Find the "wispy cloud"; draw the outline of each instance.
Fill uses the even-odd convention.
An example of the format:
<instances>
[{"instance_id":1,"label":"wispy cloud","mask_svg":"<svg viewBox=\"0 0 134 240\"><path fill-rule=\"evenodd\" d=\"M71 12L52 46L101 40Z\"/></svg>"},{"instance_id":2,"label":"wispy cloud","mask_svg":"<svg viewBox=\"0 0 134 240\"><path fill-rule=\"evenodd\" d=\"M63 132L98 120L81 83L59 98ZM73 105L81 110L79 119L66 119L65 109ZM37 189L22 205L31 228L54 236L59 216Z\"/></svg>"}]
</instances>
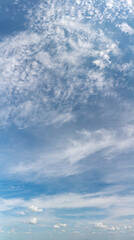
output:
<instances>
[{"instance_id":1,"label":"wispy cloud","mask_svg":"<svg viewBox=\"0 0 134 240\"><path fill-rule=\"evenodd\" d=\"M133 194L129 195L125 195L123 196L113 192L97 192L99 193L89 194L81 194L71 193L55 195L47 196L42 195L37 198L34 198L27 200L20 199L22 200L17 203L19 204L15 204L18 200L19 199L9 199L7 202L6 199L3 199L3 206L4 208L0 211L4 211L4 209L8 209L13 210L17 208L15 207L20 207L24 209L26 209L30 202L35 205L39 205L42 207L41 208L49 210L53 209L57 210L64 209L76 209L74 210L85 208L95 208L96 210L94 213L96 217L100 214L99 211L101 209L103 213L103 219L108 222L116 220L117 222L119 217L122 217L122 224L128 217L129 216L134 216L133 205L134 198ZM108 226L104 224L100 223L96 223L96 227L112 230ZM68 225L64 223L60 223L55 225L54 224L54 228L66 227ZM37 218L33 217L27 222L34 224L38 223L37 222ZM39 217L40 221L44 219ZM113 230L118 230L116 227ZM13 202L15 203L13 204L10 203Z\"/></svg>"},{"instance_id":2,"label":"wispy cloud","mask_svg":"<svg viewBox=\"0 0 134 240\"><path fill-rule=\"evenodd\" d=\"M37 122L44 122L46 125L69 122L74 118L72 110L78 103L83 103L87 102L90 96L100 92L106 96L110 94L114 91L114 78L111 77L107 82L107 72L106 68L111 69L112 60L111 56L118 56L122 53L118 46L118 42L109 37L102 29L94 28L92 23L84 23L87 19L85 12L89 11L88 7L91 6L93 12L96 8L92 2L88 6L84 4L83 8L76 8L75 18L73 15L73 6L69 2L65 3L65 11L58 11L62 7L55 1L46 4L42 2L34 9L29 11L29 25L27 30L12 37L8 37L0 43L1 59L0 57L1 73L1 94L2 98L1 107L0 122L1 127L12 124L14 124L22 128ZM110 15L109 8L106 7L102 17L98 9L98 14L93 14L92 17L95 21L97 16L102 21L108 18L107 11ZM117 5L113 3L115 13L118 6L119 10L122 6L119 2ZM107 5L112 4L110 0ZM112 20L111 16L108 17Z\"/></svg>"},{"instance_id":3,"label":"wispy cloud","mask_svg":"<svg viewBox=\"0 0 134 240\"><path fill-rule=\"evenodd\" d=\"M118 131L114 130L109 130L101 129L94 131L88 132L90 131L84 130L76 133L74 137L69 139L61 145L61 147L56 148L56 145L51 151L51 153L46 151L39 154L38 159L33 160L28 162L23 161L19 161L19 163L12 164L8 170L8 166L6 170L10 175L15 174L17 176L24 176L29 181L44 181L43 179L47 177L66 176L73 175L85 171L86 169L81 168L81 162L85 160L88 161L88 167L94 170L94 165L92 160L91 160L94 155L98 153L100 157L105 159L106 163L108 159L114 160L119 154L126 153L129 151L133 151L134 133L133 129L133 125L128 125ZM111 172L109 174L109 180L111 174L115 174L113 173L111 168ZM126 172L127 170L125 167L124 169ZM100 160L96 160L97 162Z\"/></svg>"}]
</instances>

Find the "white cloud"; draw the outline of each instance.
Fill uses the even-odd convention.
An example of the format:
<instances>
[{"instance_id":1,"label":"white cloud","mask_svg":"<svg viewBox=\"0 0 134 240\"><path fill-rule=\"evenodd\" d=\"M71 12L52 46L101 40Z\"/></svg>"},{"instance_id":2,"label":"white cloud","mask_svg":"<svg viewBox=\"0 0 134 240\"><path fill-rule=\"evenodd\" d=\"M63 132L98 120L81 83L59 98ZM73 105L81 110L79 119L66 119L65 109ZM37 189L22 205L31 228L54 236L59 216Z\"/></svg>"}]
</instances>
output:
<instances>
[{"instance_id":1,"label":"white cloud","mask_svg":"<svg viewBox=\"0 0 134 240\"><path fill-rule=\"evenodd\" d=\"M32 211L35 212L42 212L43 210L43 209L36 207L38 206L32 205L28 208Z\"/></svg>"},{"instance_id":2,"label":"white cloud","mask_svg":"<svg viewBox=\"0 0 134 240\"><path fill-rule=\"evenodd\" d=\"M124 226L124 229L132 229L132 226L126 226L128 225Z\"/></svg>"},{"instance_id":3,"label":"white cloud","mask_svg":"<svg viewBox=\"0 0 134 240\"><path fill-rule=\"evenodd\" d=\"M108 158L113 159L117 156L122 153L126 153L131 150L132 152L133 150L134 134L133 129L133 125L127 125L121 129L117 131L101 129L94 131L82 131L76 132L74 136L68 139L60 144L60 140L56 142L58 147L53 147L53 149L49 148L49 152L41 152L37 159L28 162L23 160L22 162L20 161L17 165L16 161L15 164L6 169L10 175L15 174L18 176L25 176L25 180L30 181L44 181L44 178L48 177L65 176L74 175L81 172L85 171L85 168L81 168L81 164L84 160L88 161L89 168L93 169L92 161L90 157L92 157L99 153L99 157L106 158L103 160L107 161ZM109 174L109 179L117 179L111 177L111 171ZM99 164L99 160L95 159L97 160Z\"/></svg>"},{"instance_id":4,"label":"white cloud","mask_svg":"<svg viewBox=\"0 0 134 240\"><path fill-rule=\"evenodd\" d=\"M95 29L91 23L85 24L83 21L83 13L86 20L86 13L91 7L93 12L96 10L98 14L93 14L92 17L96 22L96 18L100 18L100 21L105 20L107 16L106 12L102 15L99 8L92 3L84 5L82 8L76 8L74 1L74 6L70 5L69 1L65 2L65 9L68 10L68 16L61 5L57 5L55 0L47 5L42 1L36 8L29 11L29 22L28 30L20 33L12 37L7 37L4 41L0 43L0 53L1 51L0 64L1 81L0 85L2 97L1 105L4 106L1 110L0 117L0 125L3 126L14 124L21 128L26 127L32 124L42 122L46 125L69 122L74 118L72 110L78 103L86 103L91 95L101 91L103 95L110 95L114 86L113 81L107 81L106 72L104 71L105 67L110 68L111 61L110 56L120 55L118 44L108 37L103 30ZM89 66L89 61L94 64L99 67L99 70ZM76 16L72 18L72 7L76 9ZM108 1L109 6L111 6L112 1ZM113 9L115 10L115 4L113 1ZM122 4L119 4L119 9ZM110 11L106 9L105 11Z\"/></svg>"},{"instance_id":5,"label":"white cloud","mask_svg":"<svg viewBox=\"0 0 134 240\"><path fill-rule=\"evenodd\" d=\"M120 229L119 227L115 226L110 226L106 225L101 222L97 222L99 223L95 223L95 227L98 228L106 230L117 231L121 230Z\"/></svg>"},{"instance_id":6,"label":"white cloud","mask_svg":"<svg viewBox=\"0 0 134 240\"><path fill-rule=\"evenodd\" d=\"M59 229L61 227L58 225L54 225L54 228Z\"/></svg>"},{"instance_id":7,"label":"white cloud","mask_svg":"<svg viewBox=\"0 0 134 240\"><path fill-rule=\"evenodd\" d=\"M70 193L66 194L62 194L50 196L44 196L37 198L31 199L32 205L40 205L41 208L48 209L53 209L58 208L56 209L67 208L72 208L95 207L106 208L117 201L117 198L115 197L104 197L106 196L100 197L93 197L97 195L95 194L87 194L81 195L79 194ZM18 198L14 199L1 199L1 202L4 204L1 204L1 211L5 211L11 209L13 209L17 207L25 207L29 206L29 204L30 200L26 201L22 199L16 199ZM100 193L96 194L99 195L99 194ZM103 205L101 204L104 203Z\"/></svg>"},{"instance_id":8,"label":"white cloud","mask_svg":"<svg viewBox=\"0 0 134 240\"><path fill-rule=\"evenodd\" d=\"M63 113L65 114L60 114L56 116L56 117L51 120L52 124L59 123L65 123L70 121L74 119L74 115L71 113Z\"/></svg>"},{"instance_id":9,"label":"white cloud","mask_svg":"<svg viewBox=\"0 0 134 240\"><path fill-rule=\"evenodd\" d=\"M125 22L119 25L117 25L121 30L122 32L127 33L130 35L133 35L134 33L134 29Z\"/></svg>"},{"instance_id":10,"label":"white cloud","mask_svg":"<svg viewBox=\"0 0 134 240\"><path fill-rule=\"evenodd\" d=\"M105 229L107 229L108 226L103 224L102 222L97 222L96 224L95 222L95 227Z\"/></svg>"},{"instance_id":11,"label":"white cloud","mask_svg":"<svg viewBox=\"0 0 134 240\"><path fill-rule=\"evenodd\" d=\"M130 214L129 209L133 207L133 201L134 197L133 195L129 197L125 196L121 197L113 193L113 194L109 192L103 193L100 192L93 194L76 194L72 193L55 195L51 196L42 196L38 198L32 199L32 202L37 204L38 202L42 208L49 209L63 209L61 208L68 209L74 209L88 207L95 207L99 209L107 210L108 209L112 215L113 217L118 208L119 209L117 216L119 212L119 217L121 212L122 211L122 216L123 214L125 215ZM123 208L124 206L124 210L122 210L123 209L120 210L121 205ZM125 207L127 210L128 208L128 212L126 212ZM132 211L131 214L132 216L134 211Z\"/></svg>"},{"instance_id":12,"label":"white cloud","mask_svg":"<svg viewBox=\"0 0 134 240\"><path fill-rule=\"evenodd\" d=\"M133 4L133 0L127 0L128 3L131 7Z\"/></svg>"},{"instance_id":13,"label":"white cloud","mask_svg":"<svg viewBox=\"0 0 134 240\"><path fill-rule=\"evenodd\" d=\"M34 217L30 219L28 223L33 224L37 224L37 219L38 218Z\"/></svg>"},{"instance_id":14,"label":"white cloud","mask_svg":"<svg viewBox=\"0 0 134 240\"><path fill-rule=\"evenodd\" d=\"M17 209L18 205L20 207L22 203L23 206L24 200L20 198L5 199L1 198L0 199L0 210L1 212L10 210L14 208L15 206Z\"/></svg>"},{"instance_id":15,"label":"white cloud","mask_svg":"<svg viewBox=\"0 0 134 240\"><path fill-rule=\"evenodd\" d=\"M108 8L112 8L113 6L113 0L107 0L106 3L106 4Z\"/></svg>"},{"instance_id":16,"label":"white cloud","mask_svg":"<svg viewBox=\"0 0 134 240\"><path fill-rule=\"evenodd\" d=\"M49 215L46 219L45 215L40 218L40 224L44 224L44 221L46 221L46 224L52 224L52 222L56 221L55 214L55 210L61 212L61 209L67 210L68 209L77 209L81 210L83 208L94 208L97 210L93 212L95 218L104 215L104 219L100 223L94 221L95 227L105 230L114 231L118 231L122 228L125 230L129 230L131 225L130 226L131 221L128 221L128 216L134 216L134 195L132 194L128 196L127 195L121 196L118 192L116 188L116 192L112 191L101 192L97 192L93 194L77 194L71 193L48 196L42 195L37 198L32 198L28 200L21 200L19 205L17 207L22 207L27 209L31 201L33 205L40 205L40 207L45 209L54 214L51 214L51 220ZM11 209L10 202L12 201L17 202L17 199L8 199L8 201L4 201L7 199L3 199L4 204L1 206L2 210L0 211L5 211L17 209L15 203ZM66 223L53 224L54 228L58 229L67 227ZM29 220L28 222L26 217L25 219L25 223L36 224L38 218L34 217ZM82 210L80 215L75 213L78 219L85 215ZM10 219L9 217L8 222L12 221L12 223L16 223L16 219ZM22 217L17 220L19 224L22 223ZM119 218L123 218L119 221L118 220ZM89 216L89 213L86 214ZM71 216L73 216L73 212L72 214Z\"/></svg>"},{"instance_id":17,"label":"white cloud","mask_svg":"<svg viewBox=\"0 0 134 240\"><path fill-rule=\"evenodd\" d=\"M58 224L62 227L67 227L67 224L63 223Z\"/></svg>"}]
</instances>

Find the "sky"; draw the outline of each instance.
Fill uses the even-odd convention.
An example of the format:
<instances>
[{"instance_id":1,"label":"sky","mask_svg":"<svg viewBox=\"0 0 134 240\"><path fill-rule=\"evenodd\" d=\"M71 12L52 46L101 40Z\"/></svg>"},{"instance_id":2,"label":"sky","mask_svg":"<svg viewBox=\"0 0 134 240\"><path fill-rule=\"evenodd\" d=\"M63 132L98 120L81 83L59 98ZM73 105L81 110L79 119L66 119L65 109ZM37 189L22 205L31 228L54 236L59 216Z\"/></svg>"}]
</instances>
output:
<instances>
[{"instance_id":1,"label":"sky","mask_svg":"<svg viewBox=\"0 0 134 240\"><path fill-rule=\"evenodd\" d=\"M30 0L1 0L0 5L0 239L5 240L68 240L88 240L130 240L134 239L134 107L134 85L133 81L134 71L134 2L129 0Z\"/></svg>"}]
</instances>

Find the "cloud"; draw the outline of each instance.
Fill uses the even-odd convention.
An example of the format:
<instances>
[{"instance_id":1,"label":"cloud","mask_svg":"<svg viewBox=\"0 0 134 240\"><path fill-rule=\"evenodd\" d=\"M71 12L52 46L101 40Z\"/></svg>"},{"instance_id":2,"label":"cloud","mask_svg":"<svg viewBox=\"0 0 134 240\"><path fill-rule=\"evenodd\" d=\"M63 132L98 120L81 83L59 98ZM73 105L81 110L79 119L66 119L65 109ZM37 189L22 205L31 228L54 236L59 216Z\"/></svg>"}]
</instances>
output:
<instances>
[{"instance_id":1,"label":"cloud","mask_svg":"<svg viewBox=\"0 0 134 240\"><path fill-rule=\"evenodd\" d=\"M112 8L113 6L113 0L107 0L106 3L106 4L108 8Z\"/></svg>"},{"instance_id":2,"label":"cloud","mask_svg":"<svg viewBox=\"0 0 134 240\"><path fill-rule=\"evenodd\" d=\"M66 208L78 208L98 206L98 207L105 208L110 205L112 201L116 201L116 198L114 197L106 197L98 198L100 197L94 198L93 199L92 195L88 194L83 195L70 193L68 194L64 194L54 195L50 197L49 196L38 198L32 199L33 206L34 205L40 205L41 207L42 208L49 209L59 208L57 209ZM20 199L8 199L10 200L3 199L4 204L3 205L8 209L6 210L11 209L21 206L26 208L30 201L31 200L27 201ZM101 205L103 201L104 205L102 207ZM18 205L15 204L15 202L18 202ZM11 204L12 201L12 206Z\"/></svg>"},{"instance_id":3,"label":"cloud","mask_svg":"<svg viewBox=\"0 0 134 240\"><path fill-rule=\"evenodd\" d=\"M99 223L95 223L95 227L98 228L106 230L117 231L121 230L120 229L119 227L115 226L110 226L106 225L101 222L97 222Z\"/></svg>"},{"instance_id":4,"label":"cloud","mask_svg":"<svg viewBox=\"0 0 134 240\"><path fill-rule=\"evenodd\" d=\"M27 209L31 201L33 205L40 205L41 208L47 209L46 213L47 212L54 213L50 216L46 218L45 215L40 218L40 224L44 224L45 220L47 225L49 220L50 224L54 221L56 221L55 215L58 211L62 214L62 210L67 211L66 214L68 216L74 217L80 221L81 217L90 216L89 211L86 216L83 210L84 208L95 209L92 213L95 220L89 222L94 222L95 226L101 229L113 231L118 231L121 227L126 230L131 228L124 228L124 226L131 226L131 221L128 221L128 217L133 217L134 213L134 194L129 195L125 194L123 195L119 193L116 188L116 191L112 191L108 190L104 192L97 192L92 194L86 193L88 194L82 194L70 193L53 195L49 196L41 195L37 198L33 198L26 200L21 200L20 204L17 207L22 207ZM10 209L9 215L12 209L12 211L16 210L16 205L10 206L10 202L14 200L15 203L18 199L7 199L10 201L6 202L3 198L4 205L1 205L2 208L1 211L7 211ZM63 228L67 227L67 223L60 223L54 224L54 228ZM36 224L38 218L34 217L28 221L25 217L25 223ZM103 222L96 223L96 219L101 216ZM16 222L16 219L12 219L11 220L9 216L8 222L12 221L12 223ZM18 224L22 223L22 217L18 219ZM72 211L72 213L70 216L69 214L68 210ZM78 208L80 214L77 215Z\"/></svg>"},{"instance_id":5,"label":"cloud","mask_svg":"<svg viewBox=\"0 0 134 240\"><path fill-rule=\"evenodd\" d=\"M21 210L20 215L25 215L26 214L23 210L22 212Z\"/></svg>"},{"instance_id":6,"label":"cloud","mask_svg":"<svg viewBox=\"0 0 134 240\"><path fill-rule=\"evenodd\" d=\"M107 73L111 71L112 63L112 57L117 56L121 56L121 51L118 46L118 42L116 42L102 29L95 28L91 21L87 23L87 11L89 16L92 11L92 17L93 21L106 21L108 17L111 22L113 17L118 18L118 13L117 8L122 10L122 4L111 1L107 1L108 7L112 6L114 16L108 15L111 14L110 9L106 7L103 14L100 10L101 6L97 6L91 2L81 7L82 2L72 3L72 6L69 1L64 3L64 7L55 0L51 2L45 3L42 1L30 10L27 17L29 21L28 29L13 36L10 36L1 41L0 46L1 57L0 58L0 65L1 81L0 86L2 99L1 103L0 122L0 127L5 127L14 124L20 128L24 128L34 124L42 123L46 125L63 124L71 121L75 118L72 110L79 104L86 104L91 96L99 93L103 96L109 96L115 91L114 76L107 81ZM75 19L72 15L72 9L75 9ZM120 11L122 15L125 10ZM104 5L101 1L99 5ZM129 33L131 29L127 27Z\"/></svg>"},{"instance_id":7,"label":"cloud","mask_svg":"<svg viewBox=\"0 0 134 240\"><path fill-rule=\"evenodd\" d=\"M105 225L101 222L97 222L99 223L95 223L95 227L105 229L107 229L107 225Z\"/></svg>"},{"instance_id":8,"label":"cloud","mask_svg":"<svg viewBox=\"0 0 134 240\"><path fill-rule=\"evenodd\" d=\"M134 29L125 22L124 22L121 24L117 26L120 28L122 32L127 33L130 35L133 35L134 33Z\"/></svg>"},{"instance_id":9,"label":"cloud","mask_svg":"<svg viewBox=\"0 0 134 240\"><path fill-rule=\"evenodd\" d=\"M131 6L133 6L133 0L127 0L128 4Z\"/></svg>"},{"instance_id":10,"label":"cloud","mask_svg":"<svg viewBox=\"0 0 134 240\"><path fill-rule=\"evenodd\" d=\"M75 118L73 114L71 113L63 113L62 115L62 113L58 115L53 118L52 116L51 122L52 124L61 123L62 123L62 124L70 121L74 119Z\"/></svg>"},{"instance_id":11,"label":"cloud","mask_svg":"<svg viewBox=\"0 0 134 240\"><path fill-rule=\"evenodd\" d=\"M37 219L38 218L34 217L30 219L28 223L31 224L35 225L36 223L37 225Z\"/></svg>"},{"instance_id":12,"label":"cloud","mask_svg":"<svg viewBox=\"0 0 134 240\"><path fill-rule=\"evenodd\" d=\"M67 227L67 224L63 223L58 224L61 226L59 227Z\"/></svg>"},{"instance_id":13,"label":"cloud","mask_svg":"<svg viewBox=\"0 0 134 240\"><path fill-rule=\"evenodd\" d=\"M124 229L132 229L132 226L124 226Z\"/></svg>"},{"instance_id":14,"label":"cloud","mask_svg":"<svg viewBox=\"0 0 134 240\"><path fill-rule=\"evenodd\" d=\"M22 203L23 206L24 200L20 198L5 199L1 198L0 199L0 211L3 211L1 212L6 211L13 209L15 206L17 209L18 205L20 207Z\"/></svg>"},{"instance_id":15,"label":"cloud","mask_svg":"<svg viewBox=\"0 0 134 240\"><path fill-rule=\"evenodd\" d=\"M58 224L54 225L55 226L53 227L58 229L62 227L67 227L67 224L63 223ZM63 230L62 229L62 231L63 231Z\"/></svg>"},{"instance_id":16,"label":"cloud","mask_svg":"<svg viewBox=\"0 0 134 240\"><path fill-rule=\"evenodd\" d=\"M43 212L43 209L37 207L37 206L32 205L28 208L32 211L35 212Z\"/></svg>"},{"instance_id":17,"label":"cloud","mask_svg":"<svg viewBox=\"0 0 134 240\"><path fill-rule=\"evenodd\" d=\"M58 225L54 225L55 230L56 229L59 229L61 227Z\"/></svg>"},{"instance_id":18,"label":"cloud","mask_svg":"<svg viewBox=\"0 0 134 240\"><path fill-rule=\"evenodd\" d=\"M81 167L82 162L88 161L88 166L94 171L94 166L92 158L95 158L98 163L101 161L96 159L96 154L99 154L99 158L103 158L107 165L107 159L114 159L122 153L126 154L130 151L133 151L134 133L133 129L133 125L127 125L122 128L117 130L112 130L100 129L93 131L82 130L75 133L72 138L70 137L63 143L57 142L59 147L54 147L48 152L43 152L37 157L39 158L32 161L27 162L23 161L18 163L12 164L9 169L6 169L11 176L13 175L20 176L25 176L25 180L30 181L43 181L46 177L67 176L74 175L82 172L88 169L86 169ZM113 172L109 172L109 180L111 173Z\"/></svg>"},{"instance_id":19,"label":"cloud","mask_svg":"<svg viewBox=\"0 0 134 240\"><path fill-rule=\"evenodd\" d=\"M95 207L104 208L104 209L108 207L112 204L116 203L116 202L118 198L110 196L109 197L105 196L99 197L94 197L94 194L82 194L84 195L78 194L70 193L68 194L61 194L49 197L49 196L43 199L44 198L33 199L33 202L37 202L43 207L47 209L47 208L54 209L54 208L58 209L67 208L73 209L88 207Z\"/></svg>"}]
</instances>

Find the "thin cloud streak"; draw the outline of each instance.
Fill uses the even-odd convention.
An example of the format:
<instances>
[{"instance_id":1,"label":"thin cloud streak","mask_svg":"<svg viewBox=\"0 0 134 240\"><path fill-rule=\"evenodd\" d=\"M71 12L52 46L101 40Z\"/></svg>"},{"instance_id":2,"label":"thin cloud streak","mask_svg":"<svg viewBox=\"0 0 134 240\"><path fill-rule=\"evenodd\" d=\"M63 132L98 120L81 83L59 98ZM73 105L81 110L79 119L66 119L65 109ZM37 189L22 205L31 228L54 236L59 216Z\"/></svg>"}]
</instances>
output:
<instances>
[{"instance_id":1,"label":"thin cloud streak","mask_svg":"<svg viewBox=\"0 0 134 240\"><path fill-rule=\"evenodd\" d=\"M122 153L126 153L131 150L133 152L134 139L133 126L128 126L124 127L120 132L118 131L110 131L103 129L97 130L93 132L83 131L76 133L76 139L70 139L59 149L52 149L51 153L40 153L39 157L33 163L32 161L28 163L24 161L14 165L10 166L10 169L7 168L6 171L11 175L25 176L25 180L27 178L28 181L37 181L42 179L47 177L66 176L77 174L87 169L80 169L79 164L86 159L88 161L88 165L91 166L91 169L94 169L94 165L92 164L92 160L90 160L91 155L93 157L97 153L99 153L101 157L105 157L106 161L110 156L111 162L117 156ZM35 177L32 177L34 173Z\"/></svg>"}]
</instances>

